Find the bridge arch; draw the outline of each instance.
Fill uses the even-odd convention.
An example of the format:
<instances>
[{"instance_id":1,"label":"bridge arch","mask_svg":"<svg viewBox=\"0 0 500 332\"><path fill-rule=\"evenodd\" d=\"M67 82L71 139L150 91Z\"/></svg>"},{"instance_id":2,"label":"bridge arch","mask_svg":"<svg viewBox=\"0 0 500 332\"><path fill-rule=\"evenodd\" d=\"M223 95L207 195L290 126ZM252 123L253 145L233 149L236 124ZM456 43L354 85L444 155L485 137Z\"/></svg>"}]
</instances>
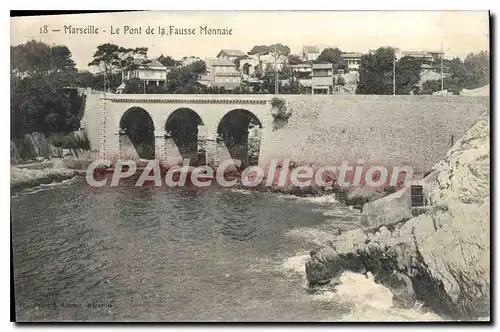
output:
<instances>
[{"instance_id":1,"label":"bridge arch","mask_svg":"<svg viewBox=\"0 0 500 332\"><path fill-rule=\"evenodd\" d=\"M200 115L191 108L184 107L177 109L170 114L165 121L165 138L167 142L167 145L175 146L182 159L190 159L193 164L204 164L206 160L206 155L205 140L206 136L204 126L205 125ZM168 144L170 140L172 144Z\"/></svg>"},{"instance_id":2,"label":"bridge arch","mask_svg":"<svg viewBox=\"0 0 500 332\"><path fill-rule=\"evenodd\" d=\"M239 108L227 112L219 121L217 129L217 136L218 144L227 150L230 158L240 160L243 167L250 165L257 165L260 152L260 144L262 136L263 123L254 113L248 110Z\"/></svg>"},{"instance_id":3,"label":"bridge arch","mask_svg":"<svg viewBox=\"0 0 500 332\"><path fill-rule=\"evenodd\" d=\"M154 122L150 114L146 110L141 107L134 106L126 110L120 118L119 129L120 150L119 153L124 155L123 157L128 158L155 159L155 138L154 133L155 129Z\"/></svg>"}]
</instances>

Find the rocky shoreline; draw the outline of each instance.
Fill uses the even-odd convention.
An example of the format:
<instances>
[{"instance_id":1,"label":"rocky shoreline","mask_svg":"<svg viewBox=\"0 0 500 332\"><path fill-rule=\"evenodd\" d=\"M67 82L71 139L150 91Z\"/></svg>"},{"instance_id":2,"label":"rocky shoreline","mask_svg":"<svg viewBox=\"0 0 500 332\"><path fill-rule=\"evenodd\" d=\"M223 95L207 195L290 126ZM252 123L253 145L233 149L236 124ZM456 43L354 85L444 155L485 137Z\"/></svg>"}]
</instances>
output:
<instances>
[{"instance_id":1,"label":"rocky shoreline","mask_svg":"<svg viewBox=\"0 0 500 332\"><path fill-rule=\"evenodd\" d=\"M344 271L373 274L375 281L389 288L393 294L393 304L398 307L407 308L423 306L446 318L457 320L474 320L490 316L490 149L489 114L483 114L480 120L450 149L445 158L436 164L429 175L417 183L422 185L426 204L421 208L411 208L411 195L408 187L380 199L363 204L363 229L352 230L333 237L327 246L311 252L311 257L306 264L306 274L311 288L327 284L335 287Z\"/></svg>"},{"instance_id":2,"label":"rocky shoreline","mask_svg":"<svg viewBox=\"0 0 500 332\"><path fill-rule=\"evenodd\" d=\"M90 161L82 159L70 158L58 158L46 159L42 158L43 160L27 164L20 164L13 166L11 164L10 173L10 184L11 192L39 186L43 184L48 184L67 180L79 175L83 175Z\"/></svg>"}]
</instances>

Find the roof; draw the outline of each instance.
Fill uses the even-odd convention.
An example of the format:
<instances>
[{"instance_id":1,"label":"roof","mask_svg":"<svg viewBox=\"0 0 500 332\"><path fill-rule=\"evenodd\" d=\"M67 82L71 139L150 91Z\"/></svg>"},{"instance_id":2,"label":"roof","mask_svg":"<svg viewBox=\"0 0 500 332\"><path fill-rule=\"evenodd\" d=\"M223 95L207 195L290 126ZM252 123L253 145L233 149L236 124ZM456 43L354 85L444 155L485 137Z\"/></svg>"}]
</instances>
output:
<instances>
[{"instance_id":1,"label":"roof","mask_svg":"<svg viewBox=\"0 0 500 332\"><path fill-rule=\"evenodd\" d=\"M300 64L291 65L288 67L295 68L311 68L311 64L309 63L298 63Z\"/></svg>"},{"instance_id":2,"label":"roof","mask_svg":"<svg viewBox=\"0 0 500 332\"><path fill-rule=\"evenodd\" d=\"M423 52L425 52L431 54L444 54L444 52L439 50L427 50Z\"/></svg>"},{"instance_id":3,"label":"roof","mask_svg":"<svg viewBox=\"0 0 500 332\"><path fill-rule=\"evenodd\" d=\"M434 66L433 66L425 63L421 65L421 69L434 69Z\"/></svg>"},{"instance_id":4,"label":"roof","mask_svg":"<svg viewBox=\"0 0 500 332\"><path fill-rule=\"evenodd\" d=\"M441 75L435 71L433 70L423 70L420 75L420 77L421 83L431 80L437 80L441 79Z\"/></svg>"},{"instance_id":5,"label":"roof","mask_svg":"<svg viewBox=\"0 0 500 332\"><path fill-rule=\"evenodd\" d=\"M213 58L209 57L211 58L206 58L204 59L205 63L210 64L214 63L216 60L216 58Z\"/></svg>"},{"instance_id":6,"label":"roof","mask_svg":"<svg viewBox=\"0 0 500 332\"><path fill-rule=\"evenodd\" d=\"M306 53L320 53L318 48L315 46L304 46L303 48L303 52Z\"/></svg>"},{"instance_id":7,"label":"roof","mask_svg":"<svg viewBox=\"0 0 500 332\"><path fill-rule=\"evenodd\" d=\"M212 65L215 66L235 66L235 63L227 59L223 58L217 58L213 63Z\"/></svg>"},{"instance_id":8,"label":"roof","mask_svg":"<svg viewBox=\"0 0 500 332\"><path fill-rule=\"evenodd\" d=\"M356 52L348 52L346 53L342 53L342 58L360 58L362 57L362 53Z\"/></svg>"},{"instance_id":9,"label":"roof","mask_svg":"<svg viewBox=\"0 0 500 332\"><path fill-rule=\"evenodd\" d=\"M157 60L155 59L134 59L132 62L133 65L137 65L152 68L166 68L164 65Z\"/></svg>"},{"instance_id":10,"label":"roof","mask_svg":"<svg viewBox=\"0 0 500 332\"><path fill-rule=\"evenodd\" d=\"M420 51L404 51L400 52L404 55L411 56L420 56L424 57L431 56L429 53Z\"/></svg>"},{"instance_id":11,"label":"roof","mask_svg":"<svg viewBox=\"0 0 500 332\"><path fill-rule=\"evenodd\" d=\"M324 63L320 64L313 64L313 69L333 69L333 65L330 63Z\"/></svg>"},{"instance_id":12,"label":"roof","mask_svg":"<svg viewBox=\"0 0 500 332\"><path fill-rule=\"evenodd\" d=\"M246 54L245 54L239 50L229 49L222 49L219 53L218 57L221 53L223 53L229 56L246 56Z\"/></svg>"}]
</instances>

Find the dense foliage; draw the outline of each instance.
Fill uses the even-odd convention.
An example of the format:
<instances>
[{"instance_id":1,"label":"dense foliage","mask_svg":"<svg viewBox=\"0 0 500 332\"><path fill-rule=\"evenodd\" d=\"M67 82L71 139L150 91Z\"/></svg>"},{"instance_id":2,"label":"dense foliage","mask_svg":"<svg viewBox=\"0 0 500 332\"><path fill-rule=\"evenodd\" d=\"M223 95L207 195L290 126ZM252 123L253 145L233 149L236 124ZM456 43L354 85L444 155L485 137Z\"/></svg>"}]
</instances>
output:
<instances>
[{"instance_id":1,"label":"dense foliage","mask_svg":"<svg viewBox=\"0 0 500 332\"><path fill-rule=\"evenodd\" d=\"M463 61L457 57L451 60L443 60L443 88L448 91L457 93L463 89L474 89L489 84L490 78L489 52L483 51L479 53L470 53ZM360 75L356 93L361 94L393 94L393 63L395 58L394 49L387 47L385 48L380 48L372 54L363 55L360 68ZM441 80L424 81L419 92L421 76L421 61L415 58L406 56L397 60L395 69L396 73L396 94L408 94L411 92L416 93L429 94L441 90ZM434 70L439 74L441 69L439 63L434 63Z\"/></svg>"},{"instance_id":2,"label":"dense foliage","mask_svg":"<svg viewBox=\"0 0 500 332\"><path fill-rule=\"evenodd\" d=\"M57 132L68 132L78 129L83 112L83 97L79 96L75 89L64 89L75 85L77 71L69 50L66 46L51 46L34 40L24 44L11 47L11 69L10 73L11 89L11 137L18 137L27 133L40 132L46 134Z\"/></svg>"},{"instance_id":3,"label":"dense foliage","mask_svg":"<svg viewBox=\"0 0 500 332\"><path fill-rule=\"evenodd\" d=\"M393 48L389 47L381 47L371 54L366 54L362 56L359 71L359 80L356 92L358 94L379 94L381 95L392 94L393 86L392 82L393 76L393 63L395 56L395 52Z\"/></svg>"},{"instance_id":4,"label":"dense foliage","mask_svg":"<svg viewBox=\"0 0 500 332\"><path fill-rule=\"evenodd\" d=\"M346 69L346 64L342 57L342 51L338 48L325 48L314 62L317 63L332 63L334 72L337 72L338 69Z\"/></svg>"}]
</instances>

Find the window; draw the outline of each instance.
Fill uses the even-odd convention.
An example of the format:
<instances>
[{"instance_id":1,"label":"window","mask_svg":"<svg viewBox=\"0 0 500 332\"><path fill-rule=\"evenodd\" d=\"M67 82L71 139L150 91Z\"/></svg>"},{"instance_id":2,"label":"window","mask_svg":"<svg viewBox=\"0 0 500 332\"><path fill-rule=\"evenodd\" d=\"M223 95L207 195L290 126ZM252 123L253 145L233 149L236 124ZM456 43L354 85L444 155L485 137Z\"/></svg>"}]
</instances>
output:
<instances>
[{"instance_id":1,"label":"window","mask_svg":"<svg viewBox=\"0 0 500 332\"><path fill-rule=\"evenodd\" d=\"M313 76L316 77L326 77L331 76L330 74L330 70L328 69L314 69L314 73Z\"/></svg>"}]
</instances>

